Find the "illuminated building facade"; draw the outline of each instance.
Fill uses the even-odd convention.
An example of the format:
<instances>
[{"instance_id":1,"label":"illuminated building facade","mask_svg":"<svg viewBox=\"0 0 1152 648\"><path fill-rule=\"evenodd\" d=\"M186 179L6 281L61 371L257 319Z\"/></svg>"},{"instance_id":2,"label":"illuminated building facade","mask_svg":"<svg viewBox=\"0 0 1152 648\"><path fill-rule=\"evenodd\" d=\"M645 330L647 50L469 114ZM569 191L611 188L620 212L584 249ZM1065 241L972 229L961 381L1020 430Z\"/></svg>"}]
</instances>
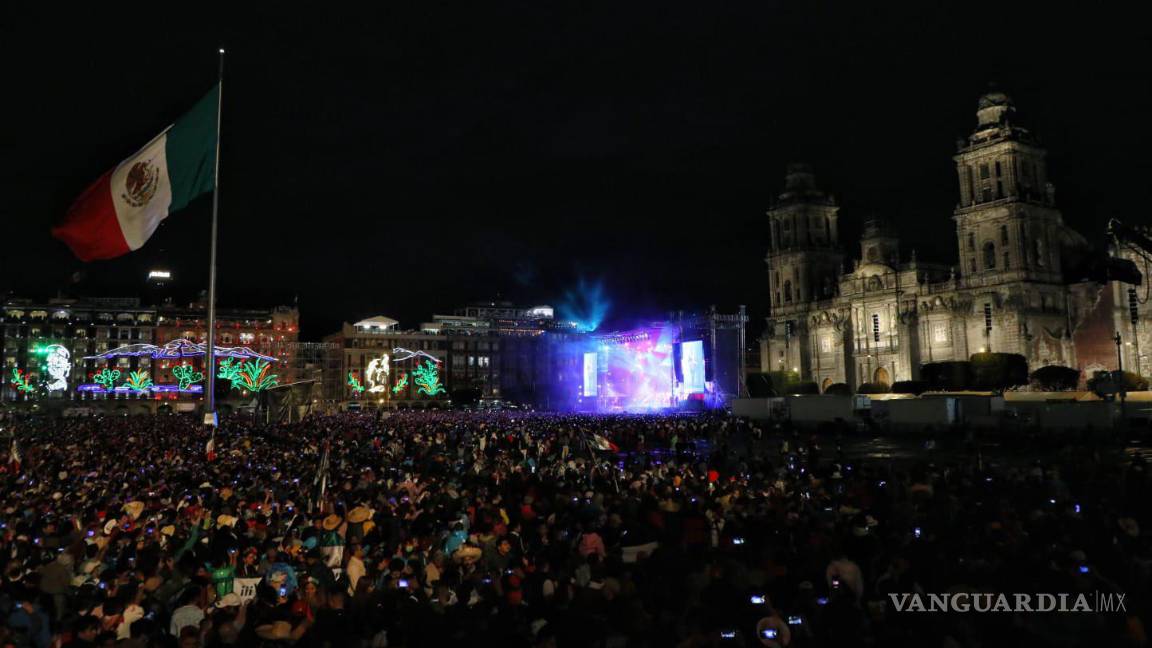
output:
<instances>
[{"instance_id":1,"label":"illuminated building facade","mask_svg":"<svg viewBox=\"0 0 1152 648\"><path fill-rule=\"evenodd\" d=\"M396 320L381 315L342 326L340 331L324 338L332 358L326 365L323 391L325 400L336 402L357 400L404 406L425 404L430 400L412 380L414 370L426 366L427 356L417 362L407 353L426 354L432 361L446 392L466 390L480 399L500 399L547 406L565 372L579 371L577 365L557 350L566 339L578 334L575 325L555 319L551 306L520 307L500 302L483 302L461 307L449 315L436 314L418 330L402 330ZM380 389L386 380L389 388ZM397 354L397 348L409 352Z\"/></svg>"},{"instance_id":2,"label":"illuminated building facade","mask_svg":"<svg viewBox=\"0 0 1152 648\"><path fill-rule=\"evenodd\" d=\"M86 400L161 397L175 399L181 396L200 397L203 389L203 351L187 345L172 357L164 357L164 346L174 347L182 339L201 344L206 340L204 308L147 307L135 298L105 298L33 300L12 298L5 302L0 313L0 330L4 334L0 357L4 367L0 398L5 401ZM299 316L295 308L280 307L260 310L218 309L218 347L248 347L254 352L232 363L239 366L245 358L254 363L243 367L251 375L237 374L247 385L270 385L272 374L280 385L294 380L298 371L309 367L296 362ZM221 381L225 390L229 381Z\"/></svg>"},{"instance_id":3,"label":"illuminated building facade","mask_svg":"<svg viewBox=\"0 0 1152 648\"><path fill-rule=\"evenodd\" d=\"M78 299L57 298L49 300L11 299L6 301L0 311L0 323L3 333L3 345L0 356L3 360L3 385L0 389L0 397L7 402L46 399L77 399L76 386L93 380L100 370L111 367L126 376L134 372L151 371L153 361L148 357L124 358L110 362L86 358L126 344L151 343L154 339L157 316L155 308L142 307L139 300L130 298Z\"/></svg>"},{"instance_id":4,"label":"illuminated building facade","mask_svg":"<svg viewBox=\"0 0 1152 648\"><path fill-rule=\"evenodd\" d=\"M295 307L278 306L266 309L244 309L216 307L216 345L224 347L245 347L261 355L276 358L269 370L278 376L279 385L296 381L298 366L295 357L299 339L299 312ZM162 346L173 341L183 339L202 344L207 340L206 306L199 302L182 307L167 305L158 309L155 330L155 344ZM190 364L196 372L204 372L203 357L178 360L157 360L153 378L159 383L176 382L176 377L172 372L182 365Z\"/></svg>"}]
</instances>

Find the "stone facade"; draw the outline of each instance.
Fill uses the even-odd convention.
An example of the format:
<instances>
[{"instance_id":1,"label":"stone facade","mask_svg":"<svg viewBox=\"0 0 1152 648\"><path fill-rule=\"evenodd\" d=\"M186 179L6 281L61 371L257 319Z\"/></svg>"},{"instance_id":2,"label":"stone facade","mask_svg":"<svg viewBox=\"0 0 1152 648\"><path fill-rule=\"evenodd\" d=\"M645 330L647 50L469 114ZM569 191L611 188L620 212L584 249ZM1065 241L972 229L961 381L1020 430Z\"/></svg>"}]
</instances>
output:
<instances>
[{"instance_id":1,"label":"stone facade","mask_svg":"<svg viewBox=\"0 0 1152 648\"><path fill-rule=\"evenodd\" d=\"M771 304L767 330L761 341L762 371L795 371L822 387L842 381L854 389L863 383L918 379L921 365L935 361L964 360L982 350L1023 354L1032 369L1051 364L1078 367L1077 340L1097 344L1099 335L1076 330L1096 318L1104 329L1128 321L1127 286L1067 282L1063 265L1067 251L1087 248L1084 238L1064 225L1047 173L1044 150L1030 132L1014 123L1014 103L1005 95L994 91L979 99L975 132L959 143L955 160L960 198L953 214L957 251L956 265L926 264L912 254L902 257L898 236L880 222L866 222L857 257L846 268L837 230L837 206L831 196L818 189L810 167L790 165L784 191L768 211L771 244L767 257ZM1131 367L1140 359L1138 347L1152 350L1152 339L1134 339ZM1092 364L1114 369L1100 349L1092 351Z\"/></svg>"}]
</instances>

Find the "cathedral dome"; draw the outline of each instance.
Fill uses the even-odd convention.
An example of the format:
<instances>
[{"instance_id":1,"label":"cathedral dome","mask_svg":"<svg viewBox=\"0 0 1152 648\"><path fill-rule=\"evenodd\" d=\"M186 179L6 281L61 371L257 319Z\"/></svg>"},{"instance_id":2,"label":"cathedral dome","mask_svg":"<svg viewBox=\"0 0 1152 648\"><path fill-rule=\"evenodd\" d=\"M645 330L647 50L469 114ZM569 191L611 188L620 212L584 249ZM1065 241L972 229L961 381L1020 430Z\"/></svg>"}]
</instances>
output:
<instances>
[{"instance_id":1,"label":"cathedral dome","mask_svg":"<svg viewBox=\"0 0 1152 648\"><path fill-rule=\"evenodd\" d=\"M1011 98L1003 92L996 90L992 90L981 96L978 102L977 116L978 126L982 128L1005 124L1015 111L1015 105Z\"/></svg>"},{"instance_id":2,"label":"cathedral dome","mask_svg":"<svg viewBox=\"0 0 1152 648\"><path fill-rule=\"evenodd\" d=\"M978 109L988 108L995 106L1013 106L1014 103L1010 97L1003 92L997 90L993 90L981 96L978 102Z\"/></svg>"}]
</instances>

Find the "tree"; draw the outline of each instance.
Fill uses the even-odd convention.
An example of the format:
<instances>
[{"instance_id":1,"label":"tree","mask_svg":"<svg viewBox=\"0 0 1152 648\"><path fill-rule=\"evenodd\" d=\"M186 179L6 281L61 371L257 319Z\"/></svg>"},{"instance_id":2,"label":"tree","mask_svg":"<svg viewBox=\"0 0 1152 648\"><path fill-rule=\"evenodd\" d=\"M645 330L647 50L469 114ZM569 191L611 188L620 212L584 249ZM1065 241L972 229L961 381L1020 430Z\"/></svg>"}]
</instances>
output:
<instances>
[{"instance_id":1,"label":"tree","mask_svg":"<svg viewBox=\"0 0 1152 648\"><path fill-rule=\"evenodd\" d=\"M819 394L819 387L815 382L806 381L793 383L787 386L786 390L779 393L784 393L792 395L806 395Z\"/></svg>"},{"instance_id":2,"label":"tree","mask_svg":"<svg viewBox=\"0 0 1152 648\"><path fill-rule=\"evenodd\" d=\"M968 389L972 382L972 370L970 362L965 361L947 361L943 362L929 363L922 365L920 373L923 381L933 390L954 391Z\"/></svg>"},{"instance_id":3,"label":"tree","mask_svg":"<svg viewBox=\"0 0 1152 648\"><path fill-rule=\"evenodd\" d=\"M834 383L825 388L824 394L828 395L847 396L851 396L851 390L847 384L843 383Z\"/></svg>"},{"instance_id":4,"label":"tree","mask_svg":"<svg viewBox=\"0 0 1152 648\"><path fill-rule=\"evenodd\" d=\"M773 384L769 373L756 372L748 375L746 383L750 398L764 398L774 396Z\"/></svg>"},{"instance_id":5,"label":"tree","mask_svg":"<svg viewBox=\"0 0 1152 648\"><path fill-rule=\"evenodd\" d=\"M771 382L772 388L778 395L786 392L790 386L794 385L802 381L798 372L790 371L772 371L767 374Z\"/></svg>"},{"instance_id":6,"label":"tree","mask_svg":"<svg viewBox=\"0 0 1152 648\"><path fill-rule=\"evenodd\" d=\"M1114 378L1114 372L1108 371L1097 371L1087 382L1088 389L1100 396L1116 393L1118 390ZM1123 371L1124 392L1146 391L1149 386L1148 380L1141 376L1132 372Z\"/></svg>"},{"instance_id":7,"label":"tree","mask_svg":"<svg viewBox=\"0 0 1152 648\"><path fill-rule=\"evenodd\" d=\"M889 386L883 383L867 382L869 383L863 383L857 387L857 394L878 394L889 393L890 389Z\"/></svg>"},{"instance_id":8,"label":"tree","mask_svg":"<svg viewBox=\"0 0 1152 648\"><path fill-rule=\"evenodd\" d=\"M908 380L906 381L896 381L891 387L891 392L901 394L913 394L918 395L928 390L927 382L917 380Z\"/></svg>"},{"instance_id":9,"label":"tree","mask_svg":"<svg viewBox=\"0 0 1152 648\"><path fill-rule=\"evenodd\" d=\"M1026 384L1028 380L1028 369L1026 359L1021 354L998 353L974 353L969 360L972 370L972 383L975 387L992 390L1002 390L1019 385Z\"/></svg>"},{"instance_id":10,"label":"tree","mask_svg":"<svg viewBox=\"0 0 1152 648\"><path fill-rule=\"evenodd\" d=\"M1042 390L1049 391L1075 390L1079 384L1080 372L1076 369L1055 365L1048 365L1035 370L1030 376L1030 381Z\"/></svg>"}]
</instances>

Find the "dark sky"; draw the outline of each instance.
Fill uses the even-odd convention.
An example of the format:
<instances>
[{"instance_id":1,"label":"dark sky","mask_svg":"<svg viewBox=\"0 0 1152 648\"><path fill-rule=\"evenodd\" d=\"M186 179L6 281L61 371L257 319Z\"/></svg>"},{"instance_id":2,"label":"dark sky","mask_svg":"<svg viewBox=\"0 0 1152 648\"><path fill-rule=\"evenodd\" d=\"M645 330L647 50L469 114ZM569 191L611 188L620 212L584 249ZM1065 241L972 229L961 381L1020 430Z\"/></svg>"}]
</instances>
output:
<instances>
[{"instance_id":1,"label":"dark sky","mask_svg":"<svg viewBox=\"0 0 1152 648\"><path fill-rule=\"evenodd\" d=\"M465 301L501 297L527 303L555 303L582 278L603 281L618 322L671 309L746 304L757 317L766 314L764 210L781 186L787 161L810 161L821 184L839 197L846 240L866 217L888 218L923 259L953 261L956 184L951 158L957 138L972 130L976 100L992 80L1015 98L1023 119L1050 148L1051 173L1066 220L1096 239L1109 216L1148 223L1152 97L1145 67L1152 54L1145 24L1133 15L1106 13L1087 3L873 3L869 2L623 3L613 12L547 2L388 3L374 14L326 3L313 14L278 9L253 18L212 17L210 10L164 15L162 3L28 16L7 4L0 15L0 54L6 76L0 117L0 293L49 297L60 289L75 294L135 295L150 264L168 265L188 293L206 285L209 197L172 216L141 251L110 262L80 264L47 231L85 186L172 122L214 83L217 44L228 47L221 190L220 301L223 305L269 305L299 299L306 337L317 338L345 320L386 313L409 327Z\"/></svg>"}]
</instances>

